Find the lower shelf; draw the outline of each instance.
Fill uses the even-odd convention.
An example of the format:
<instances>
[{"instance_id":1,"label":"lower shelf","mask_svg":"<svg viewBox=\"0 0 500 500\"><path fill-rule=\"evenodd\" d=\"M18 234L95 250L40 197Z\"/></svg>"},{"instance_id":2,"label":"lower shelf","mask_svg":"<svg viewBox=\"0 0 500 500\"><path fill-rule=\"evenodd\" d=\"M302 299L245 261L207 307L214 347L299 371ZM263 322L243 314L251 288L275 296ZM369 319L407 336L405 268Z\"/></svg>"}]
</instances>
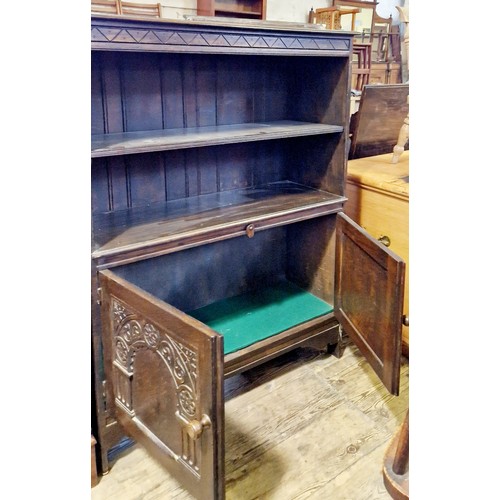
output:
<instances>
[{"instance_id":1,"label":"lower shelf","mask_svg":"<svg viewBox=\"0 0 500 500\"><path fill-rule=\"evenodd\" d=\"M256 231L266 227L336 212L341 210L345 197L288 181L279 181L258 186L208 194L161 203L157 203L150 206L119 211L93 214L94 236L96 247L91 255L99 266L111 263L133 261L138 255L142 257L177 251L183 246L191 246L226 237L244 234L248 224L253 224Z\"/></svg>"},{"instance_id":2,"label":"lower shelf","mask_svg":"<svg viewBox=\"0 0 500 500\"><path fill-rule=\"evenodd\" d=\"M290 282L281 282L272 286L219 301L187 313L207 325L224 336L224 354L231 353L284 331L292 327L333 311L332 306Z\"/></svg>"}]
</instances>

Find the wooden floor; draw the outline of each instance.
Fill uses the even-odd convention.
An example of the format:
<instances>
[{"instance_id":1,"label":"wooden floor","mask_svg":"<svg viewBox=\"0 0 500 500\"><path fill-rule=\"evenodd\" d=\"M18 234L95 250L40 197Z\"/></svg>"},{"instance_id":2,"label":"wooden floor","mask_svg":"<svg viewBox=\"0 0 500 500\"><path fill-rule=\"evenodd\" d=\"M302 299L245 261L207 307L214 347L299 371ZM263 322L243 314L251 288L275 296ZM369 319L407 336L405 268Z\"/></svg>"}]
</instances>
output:
<instances>
[{"instance_id":1,"label":"wooden floor","mask_svg":"<svg viewBox=\"0 0 500 500\"><path fill-rule=\"evenodd\" d=\"M298 350L249 371L226 380L225 430L226 448L226 498L242 500L263 499L290 500L306 499L360 500L391 499L384 486L381 472L384 454L394 433L403 420L409 403L409 362L404 358L401 376L400 397L390 396L355 346L349 343L341 359L311 350ZM192 499L140 446L135 445L115 459L110 472L91 491L92 500L116 500Z\"/></svg>"}]
</instances>

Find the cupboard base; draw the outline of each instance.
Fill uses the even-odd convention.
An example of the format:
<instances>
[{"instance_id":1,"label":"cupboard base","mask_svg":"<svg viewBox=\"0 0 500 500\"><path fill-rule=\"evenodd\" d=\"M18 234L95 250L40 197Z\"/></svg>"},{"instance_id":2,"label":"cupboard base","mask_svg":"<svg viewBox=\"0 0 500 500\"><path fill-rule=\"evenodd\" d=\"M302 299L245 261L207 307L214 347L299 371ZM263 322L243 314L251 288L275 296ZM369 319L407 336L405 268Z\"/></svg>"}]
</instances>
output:
<instances>
[{"instance_id":1,"label":"cupboard base","mask_svg":"<svg viewBox=\"0 0 500 500\"><path fill-rule=\"evenodd\" d=\"M300 330L296 328L297 332L292 336L290 331L275 336L259 344L265 344L250 347L244 350L225 356L224 369L224 377L229 378L298 348L310 348L329 353L337 357L342 357L345 346L345 340L340 333L340 327L337 321L330 316L326 318L319 318L311 324L308 328ZM110 472L113 460L122 452L134 443L126 438L126 434L119 422L115 420L106 426L98 443L99 465L100 474L104 475ZM261 352L267 350L266 355ZM286 335L287 341L283 341ZM122 444L126 441L126 445Z\"/></svg>"}]
</instances>

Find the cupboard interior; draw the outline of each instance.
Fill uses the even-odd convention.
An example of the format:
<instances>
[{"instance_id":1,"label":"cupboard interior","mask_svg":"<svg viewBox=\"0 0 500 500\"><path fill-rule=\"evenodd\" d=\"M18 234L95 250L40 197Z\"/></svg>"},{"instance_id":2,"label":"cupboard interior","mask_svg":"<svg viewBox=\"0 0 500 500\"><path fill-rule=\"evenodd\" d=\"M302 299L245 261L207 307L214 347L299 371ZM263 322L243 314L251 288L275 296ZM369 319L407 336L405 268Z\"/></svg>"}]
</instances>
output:
<instances>
[{"instance_id":1,"label":"cupboard interior","mask_svg":"<svg viewBox=\"0 0 500 500\"><path fill-rule=\"evenodd\" d=\"M293 327L333 311L333 274L331 270L334 257L334 233L335 215L328 215L255 233L253 238L241 236L113 268L113 272L140 288L191 316L204 322L224 336L224 353L229 354Z\"/></svg>"},{"instance_id":2,"label":"cupboard interior","mask_svg":"<svg viewBox=\"0 0 500 500\"><path fill-rule=\"evenodd\" d=\"M175 146L175 138L170 150L160 150L146 135L142 144L147 151L133 154L118 153L111 148L92 159L92 210L94 218L94 251L105 245L127 228L176 216L182 201L207 195L257 187L265 187L278 182L290 182L342 196L343 192L345 134L343 130L346 102L342 82L347 76L347 58L253 56L202 54L131 53L95 50L92 54L92 128L93 140L124 134L147 131L189 129L192 140ZM248 140L227 138L229 144L200 146L196 139L207 127L282 121L305 122L300 132L289 132L285 122L283 138L269 138L263 133ZM307 125L330 124L339 128L328 133L307 131ZM288 133L298 133L298 137L286 138ZM189 209L189 216L196 216L196 210Z\"/></svg>"},{"instance_id":3,"label":"cupboard interior","mask_svg":"<svg viewBox=\"0 0 500 500\"><path fill-rule=\"evenodd\" d=\"M334 186L343 186L328 171L332 156L341 148L340 135L329 135L276 140L172 151L93 159L92 169L93 225L94 236L93 251L118 249L129 244L139 244L155 238L180 236L194 230L207 230L214 226L237 222L243 219L258 220L271 214L286 211L299 211L318 205L340 206L344 199ZM310 154L305 158L296 150L306 148Z\"/></svg>"}]
</instances>

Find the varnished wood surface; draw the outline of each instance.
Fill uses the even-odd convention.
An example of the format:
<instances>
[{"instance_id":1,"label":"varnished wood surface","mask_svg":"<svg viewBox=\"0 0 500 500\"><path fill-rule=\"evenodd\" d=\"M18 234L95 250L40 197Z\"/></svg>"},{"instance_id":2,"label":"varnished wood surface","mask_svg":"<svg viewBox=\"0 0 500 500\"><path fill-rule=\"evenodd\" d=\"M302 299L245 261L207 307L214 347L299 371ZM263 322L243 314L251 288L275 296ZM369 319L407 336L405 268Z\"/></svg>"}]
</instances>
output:
<instances>
[{"instance_id":1,"label":"varnished wood surface","mask_svg":"<svg viewBox=\"0 0 500 500\"><path fill-rule=\"evenodd\" d=\"M179 248L181 239L192 243L194 238L207 239L215 231L225 231L233 235L243 232L248 224L254 224L256 230L271 225L276 225L281 217L283 223L291 217L295 220L311 216L307 213L313 210L315 216L322 214L332 213L341 209L344 198L334 194L316 190L290 182L279 182L260 187L203 195L140 208L94 215L94 236L97 247L91 256L96 259L142 250L142 254L147 254L146 249L160 245Z\"/></svg>"},{"instance_id":2,"label":"varnished wood surface","mask_svg":"<svg viewBox=\"0 0 500 500\"><path fill-rule=\"evenodd\" d=\"M342 359L312 350L297 350L225 381L226 442L226 498L237 500L265 499L286 500L310 499L391 500L384 485L382 471L384 455L394 434L404 419L409 404L409 364L403 360L399 398L390 395L353 344L349 344ZM109 474L100 478L99 484L91 490L91 500L149 500L158 499L192 500L191 496L137 444L115 460Z\"/></svg>"},{"instance_id":3,"label":"varnished wood surface","mask_svg":"<svg viewBox=\"0 0 500 500\"><path fill-rule=\"evenodd\" d=\"M360 185L369 189L376 190L402 199L408 201L409 197L409 151L405 151L401 156L398 164L391 164L392 153L367 157L348 161L347 182Z\"/></svg>"},{"instance_id":4,"label":"varnished wood surface","mask_svg":"<svg viewBox=\"0 0 500 500\"><path fill-rule=\"evenodd\" d=\"M336 318L360 350L391 393L397 395L399 390L401 339L401 321L403 309L405 264L403 260L342 213L337 216L336 232L335 284L334 301Z\"/></svg>"},{"instance_id":5,"label":"varnished wood surface","mask_svg":"<svg viewBox=\"0 0 500 500\"><path fill-rule=\"evenodd\" d=\"M154 298L108 271L104 271L99 275L102 288L103 329L102 334L105 345L105 365L107 379L112 381L116 415L129 436L141 443L197 498L219 498L224 485L223 437L224 433L223 390L223 349L221 336L172 307ZM190 425L197 426L205 417L209 424L194 437L188 430Z\"/></svg>"},{"instance_id":6,"label":"varnished wood surface","mask_svg":"<svg viewBox=\"0 0 500 500\"><path fill-rule=\"evenodd\" d=\"M383 470L384 482L388 491L395 500L409 500L409 413L407 412L406 418L398 431L393 438L385 454Z\"/></svg>"},{"instance_id":7,"label":"varnished wood surface","mask_svg":"<svg viewBox=\"0 0 500 500\"><path fill-rule=\"evenodd\" d=\"M93 134L104 134L200 127L209 127L288 120L343 127L343 132L301 136L272 138L224 144L198 142L194 147L158 151L156 144L151 151L92 158L92 213L104 215L109 212L130 215L129 209L147 209L153 205L288 180L342 197L344 189L352 33L337 32L290 23L256 23L240 20L236 23L215 20L149 21L116 16L102 17L93 16L91 21L92 75L91 89L92 105L91 129ZM93 262L96 268L120 265L135 266L154 256L168 257L226 242L233 236L245 233L245 228L226 223L232 209L238 224L243 223L241 205L222 210L222 225L214 229L192 228L175 240L156 239L162 219L145 219L137 225L150 225L138 247L118 250L125 258L117 262L116 255ZM99 312L93 316L96 363L95 397L99 400L98 434L103 465L107 466L106 453L115 442L107 437L113 425L113 398L103 400L101 387L111 385L111 381L101 377ZM265 202L256 208L259 221L265 221L273 236L282 237L287 231L277 226L325 215L325 206L300 204L266 212ZM198 299L202 288L204 298L214 282L206 271L184 286ZM266 267L276 264L284 268L285 259L276 255L276 244L265 255ZM324 278L313 281L314 288L329 287L327 275L333 275L331 264L322 271ZM257 225L255 237L250 240L258 255L266 245L256 244L263 233ZM329 213L341 210L342 200L327 202ZM193 269L213 269L215 265L201 265L200 258L191 262ZM227 270L230 275L242 268L244 274L253 267L248 264ZM177 286L184 278L176 280L169 276L167 287ZM93 225L92 230L97 239L103 226ZM157 283L159 273L152 266L149 272ZM306 265L321 263L319 256L315 255ZM175 252L175 243L186 244L182 252ZM328 332L313 330L312 334L326 338ZM102 246L93 237L92 250ZM213 214L204 213L210 226ZM281 244L277 247L281 253L286 247ZM93 289L93 300L98 296L97 290ZM282 347L289 348L288 337ZM311 243L310 247L317 255L318 251ZM326 237L318 236L321 245Z\"/></svg>"},{"instance_id":8,"label":"varnished wood surface","mask_svg":"<svg viewBox=\"0 0 500 500\"><path fill-rule=\"evenodd\" d=\"M197 147L263 140L342 132L343 126L282 120L282 121L263 123L248 123L233 125L226 125L141 131L105 134L96 134L92 136L91 151L91 157L101 157L155 151L174 150Z\"/></svg>"}]
</instances>

